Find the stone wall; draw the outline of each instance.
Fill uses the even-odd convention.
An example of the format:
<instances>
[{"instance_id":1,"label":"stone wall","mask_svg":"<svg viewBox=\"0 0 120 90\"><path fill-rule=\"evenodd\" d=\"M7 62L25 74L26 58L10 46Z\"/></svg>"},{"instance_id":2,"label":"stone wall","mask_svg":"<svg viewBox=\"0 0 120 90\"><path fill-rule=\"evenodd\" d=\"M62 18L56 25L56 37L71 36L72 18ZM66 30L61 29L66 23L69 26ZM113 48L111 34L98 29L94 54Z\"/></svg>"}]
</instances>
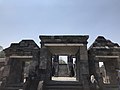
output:
<instances>
[{"instance_id":1,"label":"stone wall","mask_svg":"<svg viewBox=\"0 0 120 90\"><path fill-rule=\"evenodd\" d=\"M2 78L2 75L5 63L5 58L0 58L0 82Z\"/></svg>"},{"instance_id":2,"label":"stone wall","mask_svg":"<svg viewBox=\"0 0 120 90\"><path fill-rule=\"evenodd\" d=\"M117 70L119 70L120 68L119 69L120 65L119 67L120 57L120 46L116 43L111 42L111 41L106 39L102 36L98 36L94 43L91 45L88 51L89 63L89 69L90 75L94 75L96 79L99 83L100 87L102 88L106 85L104 85L105 83L103 82L103 78L105 79L106 77L106 80L108 76L109 78L109 80L110 82L106 84L110 85L118 85L118 81L117 80L118 74ZM102 74L102 72L100 72L99 62L103 62L105 69L105 74ZM104 78L103 75L106 75Z\"/></svg>"},{"instance_id":3,"label":"stone wall","mask_svg":"<svg viewBox=\"0 0 120 90\"><path fill-rule=\"evenodd\" d=\"M39 48L36 43L32 40L22 40L21 42L17 43L12 43L10 47L5 49L4 50L6 57L6 63L3 73L3 78L5 78L1 81L3 81L2 86L1 88L4 89L10 87L8 86L13 87L13 85L16 89L17 86L23 85L22 84L24 81L24 70L25 64L27 61L31 61L31 63L29 67L29 74L34 73L38 74L37 73L37 71L35 69L38 64L39 60ZM9 70L8 68L9 66ZM38 63L35 63L36 62Z\"/></svg>"},{"instance_id":4,"label":"stone wall","mask_svg":"<svg viewBox=\"0 0 120 90\"><path fill-rule=\"evenodd\" d=\"M93 43L87 51L87 40L89 36L73 35L48 36L42 35L44 36L39 36L41 41L41 48L32 40L23 40L18 43L12 43L11 46L5 49L4 50L6 56L5 61L6 61L4 69L2 75L2 82L3 80L2 86L0 90L6 90L6 88L18 88L13 90L17 90L19 89L30 90L36 90L38 85L39 81L42 82L42 87L44 87L44 90L46 90L47 85L48 85L51 80L52 74L52 64L53 64L52 60L53 56L56 56L56 61L57 65L59 64L59 67L57 66L56 69L56 76L69 76L69 70L67 69L70 69L71 61L72 58L68 58L68 64L70 65L64 64L60 64L59 63L58 57L58 56L62 55L73 56L76 58L75 67L76 78L79 84L82 88L82 90L89 90L89 87L91 87L90 77L92 74L94 75L96 80L97 80L101 90L106 90L107 87L112 88L111 86L116 87L113 89L116 89L117 81L118 80L113 77L118 77L118 72L120 69L120 46L116 43L114 43L109 40L108 40L101 36L98 36L94 43ZM105 66L106 71L106 75L108 75L110 79L110 84L106 85L103 83L101 74L99 66L99 62L103 62ZM25 63L30 61L28 72L28 77L27 75L26 80L25 84L23 81L24 81L24 71ZM4 65L4 61L0 63L0 68ZM23 82L24 84L25 85L23 87ZM106 87L105 88L105 89L102 88ZM94 88L90 89L93 90L93 89ZM70 84L65 84L68 85Z\"/></svg>"}]
</instances>

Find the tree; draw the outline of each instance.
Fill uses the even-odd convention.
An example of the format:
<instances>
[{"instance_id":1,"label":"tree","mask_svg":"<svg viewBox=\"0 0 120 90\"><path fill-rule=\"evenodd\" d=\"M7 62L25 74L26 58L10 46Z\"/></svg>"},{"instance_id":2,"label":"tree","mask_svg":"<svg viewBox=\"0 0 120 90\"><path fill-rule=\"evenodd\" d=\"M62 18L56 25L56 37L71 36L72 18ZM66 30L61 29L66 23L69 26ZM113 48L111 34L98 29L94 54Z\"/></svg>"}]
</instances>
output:
<instances>
[{"instance_id":1,"label":"tree","mask_svg":"<svg viewBox=\"0 0 120 90\"><path fill-rule=\"evenodd\" d=\"M4 50L3 49L2 45L1 47L0 45L0 51Z\"/></svg>"},{"instance_id":2,"label":"tree","mask_svg":"<svg viewBox=\"0 0 120 90\"><path fill-rule=\"evenodd\" d=\"M4 47L0 46L0 58L4 58L5 56L5 52L4 54L3 48Z\"/></svg>"}]
</instances>

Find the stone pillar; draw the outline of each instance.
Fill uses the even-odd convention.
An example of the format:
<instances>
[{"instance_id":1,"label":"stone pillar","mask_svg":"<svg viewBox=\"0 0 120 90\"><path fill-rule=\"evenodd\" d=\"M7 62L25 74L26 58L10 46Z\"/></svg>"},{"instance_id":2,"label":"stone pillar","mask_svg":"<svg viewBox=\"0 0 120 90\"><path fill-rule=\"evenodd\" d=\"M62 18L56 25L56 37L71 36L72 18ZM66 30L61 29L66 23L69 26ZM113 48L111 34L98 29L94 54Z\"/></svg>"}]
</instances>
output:
<instances>
[{"instance_id":1,"label":"stone pillar","mask_svg":"<svg viewBox=\"0 0 120 90\"><path fill-rule=\"evenodd\" d=\"M97 83L99 87L100 90L104 90L103 77L102 73L100 71L99 62L99 58L94 57L95 68L94 66L95 70L93 74L95 75L95 79L96 79L98 83Z\"/></svg>"},{"instance_id":2,"label":"stone pillar","mask_svg":"<svg viewBox=\"0 0 120 90\"><path fill-rule=\"evenodd\" d=\"M119 58L117 60L118 65L117 63L117 70L116 68L117 72L117 80L118 90L120 87L120 53L118 54Z\"/></svg>"},{"instance_id":3,"label":"stone pillar","mask_svg":"<svg viewBox=\"0 0 120 90\"><path fill-rule=\"evenodd\" d=\"M116 67L114 66L118 64L114 61L110 61L112 62L105 62L106 72L109 77L110 81L110 84L115 85L117 84L117 72L115 68ZM117 64L115 64L115 63L116 63Z\"/></svg>"},{"instance_id":4,"label":"stone pillar","mask_svg":"<svg viewBox=\"0 0 120 90\"><path fill-rule=\"evenodd\" d=\"M80 82L81 82L81 80L80 75L81 77L80 72L80 56L79 51L76 55L76 63L75 61L76 69L76 80Z\"/></svg>"},{"instance_id":5,"label":"stone pillar","mask_svg":"<svg viewBox=\"0 0 120 90\"><path fill-rule=\"evenodd\" d=\"M79 63L79 67L80 69L79 68L80 72L80 79L78 80L81 80L83 85L83 89L85 90L89 90L89 72L88 59L87 46L88 45L83 45L85 46L81 46L79 50L79 52L80 58L79 56L80 60L78 61ZM77 66L77 68L78 68L78 67Z\"/></svg>"},{"instance_id":6,"label":"stone pillar","mask_svg":"<svg viewBox=\"0 0 120 90\"><path fill-rule=\"evenodd\" d=\"M24 62L22 61L10 58L9 62L8 60L8 65L10 65L10 70L9 75L7 80L7 84L18 84L23 82L23 76L24 78L23 74L24 76L23 72L24 68L23 70L24 66L23 68L24 64Z\"/></svg>"},{"instance_id":7,"label":"stone pillar","mask_svg":"<svg viewBox=\"0 0 120 90\"><path fill-rule=\"evenodd\" d=\"M53 74L54 76L58 76L59 68L59 55L54 55L53 60L53 66L52 64L53 68Z\"/></svg>"},{"instance_id":8,"label":"stone pillar","mask_svg":"<svg viewBox=\"0 0 120 90\"><path fill-rule=\"evenodd\" d=\"M117 68L116 69L118 73L118 77L120 78L120 54L119 57L117 60Z\"/></svg>"},{"instance_id":9,"label":"stone pillar","mask_svg":"<svg viewBox=\"0 0 120 90\"><path fill-rule=\"evenodd\" d=\"M52 72L52 58L51 54L48 50L48 49L44 47L40 49L40 62L39 67L41 79L41 80L45 81L44 80L48 81L51 80Z\"/></svg>"},{"instance_id":10,"label":"stone pillar","mask_svg":"<svg viewBox=\"0 0 120 90\"><path fill-rule=\"evenodd\" d=\"M9 58L8 63L7 61L6 69L4 69L3 76L7 76L3 78L6 79L1 81L3 81L1 86L2 90L6 90L6 87L10 85L11 87L15 85L19 85L19 84L23 83L24 77L24 72L23 74L24 70L24 62L19 59L13 58Z\"/></svg>"},{"instance_id":11,"label":"stone pillar","mask_svg":"<svg viewBox=\"0 0 120 90\"><path fill-rule=\"evenodd\" d=\"M95 61L95 74L94 72L96 80L98 81L99 79L100 73L99 62L96 58Z\"/></svg>"},{"instance_id":12,"label":"stone pillar","mask_svg":"<svg viewBox=\"0 0 120 90\"><path fill-rule=\"evenodd\" d=\"M73 59L71 55L69 55L68 58L68 72L70 77L73 77L74 75L73 63Z\"/></svg>"}]
</instances>

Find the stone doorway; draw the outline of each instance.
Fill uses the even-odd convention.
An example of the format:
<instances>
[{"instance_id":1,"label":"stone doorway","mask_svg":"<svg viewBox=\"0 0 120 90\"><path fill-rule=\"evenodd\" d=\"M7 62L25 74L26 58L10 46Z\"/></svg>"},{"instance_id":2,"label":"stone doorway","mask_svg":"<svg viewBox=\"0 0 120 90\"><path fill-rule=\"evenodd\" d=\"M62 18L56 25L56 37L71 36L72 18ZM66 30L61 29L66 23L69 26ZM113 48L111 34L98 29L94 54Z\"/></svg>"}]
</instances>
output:
<instances>
[{"instance_id":1,"label":"stone doorway","mask_svg":"<svg viewBox=\"0 0 120 90\"><path fill-rule=\"evenodd\" d=\"M57 81L76 81L76 66L75 61L76 63L75 58L75 57L68 55L59 55L55 56L55 54L52 59L52 80Z\"/></svg>"},{"instance_id":2,"label":"stone doorway","mask_svg":"<svg viewBox=\"0 0 120 90\"><path fill-rule=\"evenodd\" d=\"M53 80L52 76L55 76L56 79L60 74L59 69L61 68L59 64L59 56L67 56L67 60L68 62L67 66L68 70L67 74L65 76L67 81L68 77L70 81L71 80L70 78L75 76L75 79L71 81L77 81L77 83L75 85L79 84L80 88L82 84L83 90L85 87L85 90L89 90L89 80L88 82L89 74L88 60L87 49L87 42L88 36L69 36L66 35L62 36L40 36L41 43L40 54L40 62L39 69L42 71L46 71L43 73L41 71L42 80L44 80L45 84L46 84L46 88L48 87L50 83L53 83L52 85L54 85L56 83L60 83L62 81L58 80L60 82L53 82ZM75 58L76 59L75 66L74 65L75 69L74 71L73 68L72 66L72 71L76 74L74 74L72 75L70 71L71 71L71 67L72 65L73 66L73 58ZM56 70L51 69L53 68L53 67L52 66L55 66L54 69ZM66 84L67 85L69 85L68 81ZM55 72L53 75L53 71ZM62 79L61 77L58 78ZM64 77L63 79L65 80ZM53 64L54 62L54 65Z\"/></svg>"},{"instance_id":3,"label":"stone doorway","mask_svg":"<svg viewBox=\"0 0 120 90\"><path fill-rule=\"evenodd\" d=\"M109 85L107 84L113 85L117 84L117 73L118 75L117 70L118 66L116 65L118 65L117 60L117 58L112 58L114 57L110 58L106 57L107 58L99 58L100 62L99 63L100 66L100 63L102 63L102 66L101 67L99 66L100 77L102 77L102 82L107 85Z\"/></svg>"}]
</instances>

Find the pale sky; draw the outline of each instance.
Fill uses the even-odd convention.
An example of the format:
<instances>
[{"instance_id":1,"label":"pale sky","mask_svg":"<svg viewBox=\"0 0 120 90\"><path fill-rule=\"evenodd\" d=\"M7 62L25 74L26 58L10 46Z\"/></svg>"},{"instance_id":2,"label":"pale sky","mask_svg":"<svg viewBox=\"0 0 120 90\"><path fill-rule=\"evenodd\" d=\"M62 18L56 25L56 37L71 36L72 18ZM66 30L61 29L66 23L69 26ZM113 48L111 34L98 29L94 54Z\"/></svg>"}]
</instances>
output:
<instances>
[{"instance_id":1,"label":"pale sky","mask_svg":"<svg viewBox=\"0 0 120 90\"><path fill-rule=\"evenodd\" d=\"M5 48L10 46L11 42L15 42L17 43L21 41L23 39L32 39L39 45L40 40L39 39L39 35L43 34L46 35L60 35L64 34L71 35L89 35L88 45L92 45L91 44L95 39L98 35L102 35L108 39L109 39L120 44L120 0L0 0L0 45L4 47Z\"/></svg>"}]
</instances>

